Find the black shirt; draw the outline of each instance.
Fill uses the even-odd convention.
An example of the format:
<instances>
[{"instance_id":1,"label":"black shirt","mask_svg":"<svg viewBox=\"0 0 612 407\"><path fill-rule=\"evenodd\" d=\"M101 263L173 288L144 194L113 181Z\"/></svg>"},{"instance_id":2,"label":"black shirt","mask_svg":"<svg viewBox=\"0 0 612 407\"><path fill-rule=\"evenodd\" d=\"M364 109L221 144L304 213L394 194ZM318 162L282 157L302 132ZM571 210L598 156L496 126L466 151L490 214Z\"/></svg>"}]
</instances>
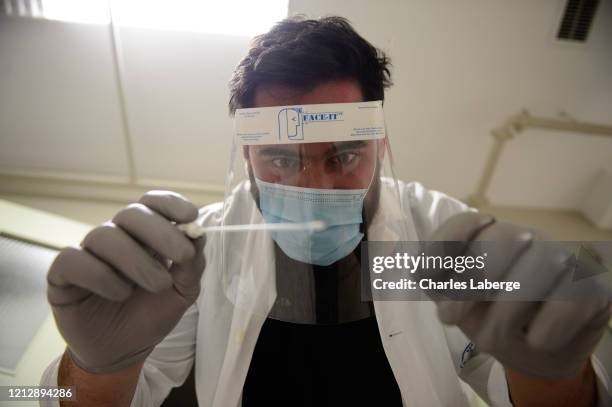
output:
<instances>
[{"instance_id":1,"label":"black shirt","mask_svg":"<svg viewBox=\"0 0 612 407\"><path fill-rule=\"evenodd\" d=\"M383 349L375 316L356 321L337 325L312 325L283 322L269 318L264 323L255 348L243 390L243 406L336 406L340 405L361 406L367 405L384 406L402 406L400 392Z\"/></svg>"}]
</instances>

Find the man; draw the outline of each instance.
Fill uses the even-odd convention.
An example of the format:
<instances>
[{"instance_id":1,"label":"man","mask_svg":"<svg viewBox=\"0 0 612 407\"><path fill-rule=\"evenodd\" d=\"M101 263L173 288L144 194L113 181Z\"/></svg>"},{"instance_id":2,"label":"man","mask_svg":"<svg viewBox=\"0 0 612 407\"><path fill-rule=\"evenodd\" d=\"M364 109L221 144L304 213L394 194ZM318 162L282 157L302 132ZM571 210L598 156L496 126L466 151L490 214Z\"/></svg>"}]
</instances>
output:
<instances>
[{"instance_id":1,"label":"man","mask_svg":"<svg viewBox=\"0 0 612 407\"><path fill-rule=\"evenodd\" d=\"M238 127L226 202L198 210L181 196L168 192L151 192L87 235L79 248L64 249L50 268L48 295L58 326L68 345L66 352L45 371L43 384L76 385L78 405L148 406L161 404L173 386L181 386L194 364L198 403L204 406L268 405L366 405L467 406L460 382L466 382L492 405L604 406L610 402L609 381L591 354L610 316L608 302L532 304L528 307L474 302L436 304L430 301L361 301L360 288L361 240L462 240L531 239L531 232L471 211L462 203L414 183L406 184L391 180L382 173L389 154L387 139L378 130L385 87L391 86L387 58L356 33L344 18L331 17L318 20L287 19L254 41L248 55L238 64L231 82L230 112L235 114ZM334 127L340 108L343 115L367 122L350 142L330 131L311 143L304 120L321 120ZM529 246L502 269L558 268L553 258L533 258ZM276 106L277 141L260 141L273 133L240 128L249 118L266 116ZM222 226L227 229L190 241L174 224L195 221L205 226ZM299 225L286 231L261 229L260 225ZM230 233L229 226L250 225L248 232ZM528 316L529 324L516 327L516 315ZM311 221L324 220L326 228L318 231ZM303 108L320 109L309 117Z\"/></svg>"}]
</instances>

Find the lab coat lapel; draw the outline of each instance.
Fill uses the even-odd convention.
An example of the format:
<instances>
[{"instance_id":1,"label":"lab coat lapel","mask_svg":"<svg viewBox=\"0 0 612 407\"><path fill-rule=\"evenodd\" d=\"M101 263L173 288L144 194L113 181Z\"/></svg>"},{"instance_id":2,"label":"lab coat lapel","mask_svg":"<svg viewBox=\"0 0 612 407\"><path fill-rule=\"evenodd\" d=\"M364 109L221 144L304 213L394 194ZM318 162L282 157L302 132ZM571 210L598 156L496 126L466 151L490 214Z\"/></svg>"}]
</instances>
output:
<instances>
[{"instance_id":1,"label":"lab coat lapel","mask_svg":"<svg viewBox=\"0 0 612 407\"><path fill-rule=\"evenodd\" d=\"M266 233L260 233L236 234L229 236L230 241L224 242L230 247L248 248L246 255L225 257L230 261L229 268L241 271L228 276L230 285L223 290L229 290L231 317L221 329L228 332L226 350L220 370L212 406L239 406L242 390L261 328L276 298L274 249L272 238ZM241 213L237 214L239 221L233 219L230 225L243 223L256 224L264 222L250 195L247 189L242 190L243 196L235 198L243 200ZM246 214L250 214L248 219L241 218Z\"/></svg>"},{"instance_id":2,"label":"lab coat lapel","mask_svg":"<svg viewBox=\"0 0 612 407\"><path fill-rule=\"evenodd\" d=\"M229 341L220 374L214 399L213 406L239 406L243 387L254 350L260 331L266 318L235 306L230 328Z\"/></svg>"},{"instance_id":3,"label":"lab coat lapel","mask_svg":"<svg viewBox=\"0 0 612 407\"><path fill-rule=\"evenodd\" d=\"M435 304L429 301L374 301L375 312L384 349L399 386L406 406L467 406L467 400L461 389L444 335L443 328L436 315ZM410 211L402 209L399 198L393 185L383 183L381 190L380 208L368 230L369 241L419 241ZM405 220L405 229L397 228L399 219Z\"/></svg>"}]
</instances>

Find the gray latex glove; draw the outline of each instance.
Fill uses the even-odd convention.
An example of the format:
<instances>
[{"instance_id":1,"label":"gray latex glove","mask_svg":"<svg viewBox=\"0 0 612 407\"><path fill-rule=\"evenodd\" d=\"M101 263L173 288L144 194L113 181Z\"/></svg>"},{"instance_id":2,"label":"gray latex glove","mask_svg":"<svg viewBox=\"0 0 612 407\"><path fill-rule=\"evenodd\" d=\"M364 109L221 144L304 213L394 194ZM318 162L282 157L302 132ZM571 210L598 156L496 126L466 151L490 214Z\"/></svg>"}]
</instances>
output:
<instances>
[{"instance_id":1,"label":"gray latex glove","mask_svg":"<svg viewBox=\"0 0 612 407\"><path fill-rule=\"evenodd\" d=\"M195 220L198 214L197 208L178 194L162 191L151 191L135 203L118 212L112 220L92 230L78 248L67 248L61 251L51 266L48 275L48 297L58 328L65 340L72 359L81 369L95 373L104 373L117 371L144 360L153 349L175 326L200 293L200 279L205 266L203 251L204 239L190 240L171 222L183 223Z\"/></svg>"},{"instance_id":2,"label":"gray latex glove","mask_svg":"<svg viewBox=\"0 0 612 407\"><path fill-rule=\"evenodd\" d=\"M603 333L610 317L609 297L602 296L592 300L556 301L438 301L438 315L443 323L457 325L473 342L480 351L490 354L506 367L527 375L548 378L562 378L576 375L592 353ZM506 257L496 256L497 264L487 262L485 271L486 277L500 281L511 281L538 278L536 287L541 298L546 298L571 271L561 248L551 250L532 243L538 237L534 231L523 227L495 221L491 216L471 212L459 214L451 218L437 229L429 240L434 241L456 241L465 242L468 251L471 241L511 241L523 243L511 245ZM444 255L442 246L437 244L435 255ZM459 255L459 253L444 253L448 255Z\"/></svg>"}]
</instances>

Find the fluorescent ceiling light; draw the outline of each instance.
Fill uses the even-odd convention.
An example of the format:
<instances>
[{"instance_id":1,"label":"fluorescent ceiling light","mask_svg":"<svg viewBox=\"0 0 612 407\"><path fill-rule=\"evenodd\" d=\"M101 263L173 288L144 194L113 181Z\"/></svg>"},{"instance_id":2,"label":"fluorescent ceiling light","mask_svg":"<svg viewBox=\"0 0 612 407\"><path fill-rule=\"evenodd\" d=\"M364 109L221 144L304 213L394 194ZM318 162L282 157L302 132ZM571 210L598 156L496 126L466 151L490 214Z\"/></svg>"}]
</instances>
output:
<instances>
[{"instance_id":1,"label":"fluorescent ceiling light","mask_svg":"<svg viewBox=\"0 0 612 407\"><path fill-rule=\"evenodd\" d=\"M245 0L176 0L172 1L154 0L119 0L113 2L113 17L116 23L122 26L127 26L160 29L214 33L221 34L250 36L265 32L276 22L287 16L287 0L267 0L263 1Z\"/></svg>"},{"instance_id":2,"label":"fluorescent ceiling light","mask_svg":"<svg viewBox=\"0 0 612 407\"><path fill-rule=\"evenodd\" d=\"M106 24L110 22L110 10L112 10L113 22L119 26L139 27L144 28L244 36L251 36L265 32L276 22L286 17L288 12L288 0L267 0L261 1L245 0L99 0L43 0L43 17L49 19L85 23Z\"/></svg>"},{"instance_id":3,"label":"fluorescent ceiling light","mask_svg":"<svg viewBox=\"0 0 612 407\"><path fill-rule=\"evenodd\" d=\"M42 5L42 16L47 19L62 21L82 23L93 24L106 24L110 23L110 16L108 2L107 0L43 0Z\"/></svg>"}]
</instances>

